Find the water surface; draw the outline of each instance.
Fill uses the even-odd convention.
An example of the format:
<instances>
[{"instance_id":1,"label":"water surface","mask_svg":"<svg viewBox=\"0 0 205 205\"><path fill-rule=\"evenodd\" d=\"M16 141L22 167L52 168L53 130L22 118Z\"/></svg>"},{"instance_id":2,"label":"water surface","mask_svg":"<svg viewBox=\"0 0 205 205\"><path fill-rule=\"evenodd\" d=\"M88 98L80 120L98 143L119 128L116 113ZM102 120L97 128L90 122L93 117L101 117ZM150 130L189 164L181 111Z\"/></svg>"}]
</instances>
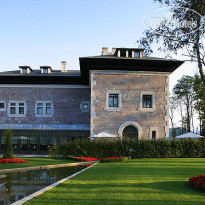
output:
<instances>
[{"instance_id":1,"label":"water surface","mask_svg":"<svg viewBox=\"0 0 205 205\"><path fill-rule=\"evenodd\" d=\"M5 174L5 177L1 178L0 179L0 205L8 205L13 203L27 196L56 182L77 172L86 167L81 165L79 166L66 167L60 168L44 169L20 172L11 173Z\"/></svg>"}]
</instances>

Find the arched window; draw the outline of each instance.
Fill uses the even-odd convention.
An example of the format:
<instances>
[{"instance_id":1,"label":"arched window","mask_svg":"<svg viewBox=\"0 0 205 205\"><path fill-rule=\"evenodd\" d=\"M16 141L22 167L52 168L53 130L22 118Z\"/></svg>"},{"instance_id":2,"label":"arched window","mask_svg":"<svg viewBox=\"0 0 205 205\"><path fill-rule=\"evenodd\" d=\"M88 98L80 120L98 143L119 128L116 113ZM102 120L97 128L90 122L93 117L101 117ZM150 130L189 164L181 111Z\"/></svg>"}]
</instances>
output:
<instances>
[{"instance_id":1,"label":"arched window","mask_svg":"<svg viewBox=\"0 0 205 205\"><path fill-rule=\"evenodd\" d=\"M123 138L124 139L130 138L133 139L138 139L138 132L137 128L134 127L134 126L128 125L130 126L126 126L123 130L123 134L122 132Z\"/></svg>"}]
</instances>

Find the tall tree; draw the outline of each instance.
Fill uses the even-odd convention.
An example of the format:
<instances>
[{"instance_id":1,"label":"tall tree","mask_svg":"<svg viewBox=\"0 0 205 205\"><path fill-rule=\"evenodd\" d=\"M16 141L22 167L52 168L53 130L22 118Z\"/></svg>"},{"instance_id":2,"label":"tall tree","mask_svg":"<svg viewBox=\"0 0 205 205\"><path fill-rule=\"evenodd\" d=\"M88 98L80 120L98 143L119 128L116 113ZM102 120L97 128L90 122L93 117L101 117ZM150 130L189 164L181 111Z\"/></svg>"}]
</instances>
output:
<instances>
[{"instance_id":1,"label":"tall tree","mask_svg":"<svg viewBox=\"0 0 205 205\"><path fill-rule=\"evenodd\" d=\"M177 53L180 49L186 49L189 57L197 63L200 75L202 82L205 87L205 77L204 73L205 59L205 46L203 43L205 31L205 23L204 19L205 15L205 0L152 0L155 2L159 2L161 5L170 6L171 18L173 22L185 22L187 26L172 25L169 19L165 19L155 28L150 28L149 30L145 30L144 35L138 42L140 46L146 49L146 54L149 55L153 52L151 46L152 43L157 43L160 51ZM194 22L195 23L190 26L190 22ZM160 44L162 41L162 47Z\"/></svg>"},{"instance_id":2,"label":"tall tree","mask_svg":"<svg viewBox=\"0 0 205 205\"><path fill-rule=\"evenodd\" d=\"M174 115L177 109L177 97L175 96L171 96L169 99L169 117L171 122L172 130L172 137L175 138L176 136L176 132L174 120Z\"/></svg>"},{"instance_id":3,"label":"tall tree","mask_svg":"<svg viewBox=\"0 0 205 205\"><path fill-rule=\"evenodd\" d=\"M199 114L200 126L200 134L204 136L205 136L205 87L204 87L200 78L198 75L195 75L194 78L194 83L193 87L194 93L195 106L194 104L195 109L198 113Z\"/></svg>"},{"instance_id":4,"label":"tall tree","mask_svg":"<svg viewBox=\"0 0 205 205\"><path fill-rule=\"evenodd\" d=\"M4 136L6 137L6 143L5 152L3 156L3 158L8 159L13 159L14 157L13 148L11 139L13 135L13 132L9 129L4 132Z\"/></svg>"},{"instance_id":5,"label":"tall tree","mask_svg":"<svg viewBox=\"0 0 205 205\"><path fill-rule=\"evenodd\" d=\"M190 132L191 130L191 120L193 116L191 114L191 110L193 106L193 99L194 93L193 91L194 77L190 76L182 76L182 77L174 87L173 90L174 94L176 95L178 99L182 100L186 108L186 118L187 132Z\"/></svg>"}]
</instances>

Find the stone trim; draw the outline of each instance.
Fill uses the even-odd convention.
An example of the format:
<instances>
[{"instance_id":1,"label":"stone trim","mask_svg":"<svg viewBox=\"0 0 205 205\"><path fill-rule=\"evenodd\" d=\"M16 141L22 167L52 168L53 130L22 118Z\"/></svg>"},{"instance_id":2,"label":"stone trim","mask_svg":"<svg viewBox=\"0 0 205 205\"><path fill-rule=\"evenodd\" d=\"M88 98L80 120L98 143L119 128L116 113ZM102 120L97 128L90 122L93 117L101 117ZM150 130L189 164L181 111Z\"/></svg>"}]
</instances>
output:
<instances>
[{"instance_id":1,"label":"stone trim","mask_svg":"<svg viewBox=\"0 0 205 205\"><path fill-rule=\"evenodd\" d=\"M151 112L155 111L155 97L154 92L145 91L141 91L140 94L140 100L139 111L146 112ZM143 108L142 103L143 105L143 95L152 95L152 108Z\"/></svg>"},{"instance_id":2,"label":"stone trim","mask_svg":"<svg viewBox=\"0 0 205 205\"><path fill-rule=\"evenodd\" d=\"M138 139L141 139L143 134L143 130L141 126L136 122L132 121L127 121L122 124L120 126L118 130L118 135L122 140L122 134L125 127L130 126L134 126L138 131Z\"/></svg>"},{"instance_id":3,"label":"stone trim","mask_svg":"<svg viewBox=\"0 0 205 205\"><path fill-rule=\"evenodd\" d=\"M6 111L6 101L2 100L0 100L0 103L4 103L4 108L0 108L0 111Z\"/></svg>"},{"instance_id":4,"label":"stone trim","mask_svg":"<svg viewBox=\"0 0 205 205\"><path fill-rule=\"evenodd\" d=\"M26 117L27 111L27 106L26 101L9 101L7 111L8 117ZM16 104L15 109L16 107L16 114L10 114L10 111L11 103L15 103ZM19 114L19 103L24 103L24 114Z\"/></svg>"},{"instance_id":5,"label":"stone trim","mask_svg":"<svg viewBox=\"0 0 205 205\"><path fill-rule=\"evenodd\" d=\"M166 84L165 91L167 92L166 95L166 103L165 108L166 112L165 121L165 137L169 138L169 76L167 76L166 80Z\"/></svg>"},{"instance_id":6,"label":"stone trim","mask_svg":"<svg viewBox=\"0 0 205 205\"><path fill-rule=\"evenodd\" d=\"M149 132L149 138L151 141L152 137L152 131L156 131L156 139L159 138L159 131L158 127L150 127Z\"/></svg>"},{"instance_id":7,"label":"stone trim","mask_svg":"<svg viewBox=\"0 0 205 205\"><path fill-rule=\"evenodd\" d=\"M89 112L90 110L90 102L88 101L81 101L80 108L82 113L83 112ZM83 104L87 104L88 105L88 109L83 108Z\"/></svg>"},{"instance_id":8,"label":"stone trim","mask_svg":"<svg viewBox=\"0 0 205 205\"><path fill-rule=\"evenodd\" d=\"M141 75L152 75L169 76L170 74L170 72L157 72L151 71L147 72L143 71L130 71L114 70L90 70L90 74L109 74L116 75L129 74L133 74L133 73Z\"/></svg>"},{"instance_id":9,"label":"stone trim","mask_svg":"<svg viewBox=\"0 0 205 205\"><path fill-rule=\"evenodd\" d=\"M35 106L35 117L53 117L54 111L54 109L52 101L36 101ZM42 115L37 113L37 105L38 103L42 103L43 105L43 114ZM51 114L49 115L46 114L46 103L51 103Z\"/></svg>"},{"instance_id":10,"label":"stone trim","mask_svg":"<svg viewBox=\"0 0 205 205\"><path fill-rule=\"evenodd\" d=\"M94 134L93 129L94 131L94 125L93 121L96 116L94 101L96 100L95 92L93 88L96 84L96 81L93 80L94 74L90 74L90 79L91 93L90 112L90 135L93 136Z\"/></svg>"},{"instance_id":11,"label":"stone trim","mask_svg":"<svg viewBox=\"0 0 205 205\"><path fill-rule=\"evenodd\" d=\"M104 110L111 111L120 111L122 108L121 92L120 90L107 90L106 95L106 103L104 109ZM118 107L109 107L109 94L118 94Z\"/></svg>"}]
</instances>

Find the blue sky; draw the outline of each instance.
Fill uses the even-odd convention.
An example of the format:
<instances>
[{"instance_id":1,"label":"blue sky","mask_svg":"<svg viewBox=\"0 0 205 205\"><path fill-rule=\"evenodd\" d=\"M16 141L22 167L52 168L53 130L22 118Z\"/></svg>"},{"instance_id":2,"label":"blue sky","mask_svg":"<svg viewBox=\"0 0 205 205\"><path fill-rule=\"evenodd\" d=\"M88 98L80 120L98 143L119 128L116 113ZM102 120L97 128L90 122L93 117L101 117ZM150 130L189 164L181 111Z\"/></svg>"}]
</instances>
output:
<instances>
[{"instance_id":1,"label":"blue sky","mask_svg":"<svg viewBox=\"0 0 205 205\"><path fill-rule=\"evenodd\" d=\"M12 70L18 68L19 65L30 65L33 69L38 69L40 65L50 65L55 69L59 69L61 60L67 60L70 69L79 69L79 56L99 55L103 46L114 47L136 47L135 42L141 35L144 29L143 21L142 20L146 13L159 5L152 3L152 0L145 0L141 1L137 0L104 0L102 1L86 0L9 0L7 1L0 1L0 23L1 27L0 38L0 54L1 58L0 65L0 70Z\"/></svg>"},{"instance_id":2,"label":"blue sky","mask_svg":"<svg viewBox=\"0 0 205 205\"><path fill-rule=\"evenodd\" d=\"M61 61L65 59L68 63L68 69L79 69L79 57L95 55L100 55L103 46L111 48L114 47L136 47L136 41L142 36L142 32L146 29L143 23L143 18L153 9L159 8L159 4L153 3L153 0L105 0L101 1L93 0L6 0L8 1L0 0L0 7L0 71L15 70L21 65L28 65L35 69L39 69L39 66L46 65L50 65L54 69L61 69ZM189 75L193 75L196 69L194 64L186 62L184 65L177 69L174 73L170 75L170 91L179 78L184 74ZM165 53L159 53L156 49L152 56L159 57L163 57ZM179 59L184 59L182 55L172 57Z\"/></svg>"}]
</instances>

